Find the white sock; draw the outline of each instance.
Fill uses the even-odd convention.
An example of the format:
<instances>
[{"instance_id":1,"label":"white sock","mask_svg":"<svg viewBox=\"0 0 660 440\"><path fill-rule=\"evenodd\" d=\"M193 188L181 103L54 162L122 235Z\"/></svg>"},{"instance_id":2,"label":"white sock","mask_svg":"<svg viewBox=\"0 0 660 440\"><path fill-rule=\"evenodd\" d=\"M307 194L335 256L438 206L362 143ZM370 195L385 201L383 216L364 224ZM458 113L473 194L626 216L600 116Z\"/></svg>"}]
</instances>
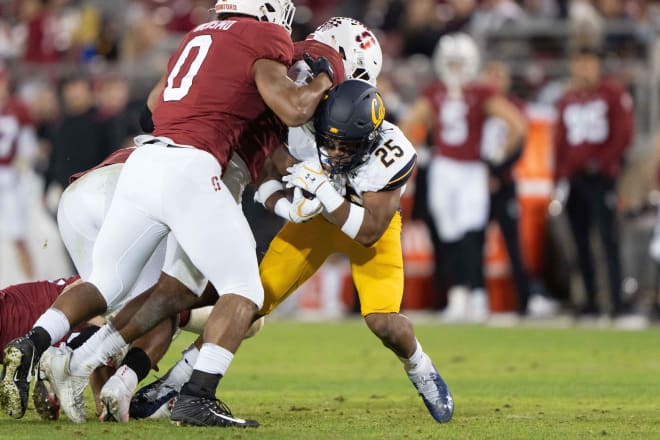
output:
<instances>
[{"instance_id":1,"label":"white sock","mask_svg":"<svg viewBox=\"0 0 660 440\"><path fill-rule=\"evenodd\" d=\"M115 373L114 375L118 377L126 386L129 390L134 391L138 383L138 378L136 372L126 365L122 365Z\"/></svg>"},{"instance_id":2,"label":"white sock","mask_svg":"<svg viewBox=\"0 0 660 440\"><path fill-rule=\"evenodd\" d=\"M204 343L200 351L199 355L193 369L200 371L213 374L220 374L224 376L234 356L231 352L217 345L209 343Z\"/></svg>"},{"instance_id":3,"label":"white sock","mask_svg":"<svg viewBox=\"0 0 660 440\"><path fill-rule=\"evenodd\" d=\"M399 358L402 362L404 366L405 371L410 375L414 375L427 370L432 364L429 357L424 352L418 340L417 345L415 350L413 354L408 359L400 357Z\"/></svg>"},{"instance_id":4,"label":"white sock","mask_svg":"<svg viewBox=\"0 0 660 440\"><path fill-rule=\"evenodd\" d=\"M70 325L68 319L62 311L54 308L49 308L38 318L33 327L41 327L47 331L51 338L51 344L58 342L61 339L70 331Z\"/></svg>"},{"instance_id":5,"label":"white sock","mask_svg":"<svg viewBox=\"0 0 660 440\"><path fill-rule=\"evenodd\" d=\"M195 345L192 345L183 351L181 359L169 370L164 379L163 384L170 386L178 391L180 391L184 383L188 381L192 374L194 366L199 356L200 352Z\"/></svg>"},{"instance_id":6,"label":"white sock","mask_svg":"<svg viewBox=\"0 0 660 440\"><path fill-rule=\"evenodd\" d=\"M101 365L116 352L122 349L127 344L118 331L109 323L102 327L80 347L74 351L70 361L70 371L72 375L79 376L89 376L94 369Z\"/></svg>"}]
</instances>

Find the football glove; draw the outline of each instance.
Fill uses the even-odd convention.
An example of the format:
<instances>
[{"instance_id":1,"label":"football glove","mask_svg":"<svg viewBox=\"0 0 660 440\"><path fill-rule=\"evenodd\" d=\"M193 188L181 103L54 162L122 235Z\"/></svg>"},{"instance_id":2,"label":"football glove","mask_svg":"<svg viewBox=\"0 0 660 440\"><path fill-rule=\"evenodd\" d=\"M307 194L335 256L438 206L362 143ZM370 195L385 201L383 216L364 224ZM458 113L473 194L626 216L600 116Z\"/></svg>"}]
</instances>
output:
<instances>
[{"instance_id":1,"label":"football glove","mask_svg":"<svg viewBox=\"0 0 660 440\"><path fill-rule=\"evenodd\" d=\"M315 197L311 199L305 197L301 189L295 186L293 198L289 210L289 220L294 223L302 223L309 220L321 212L323 208L323 206L319 200Z\"/></svg>"},{"instance_id":2,"label":"football glove","mask_svg":"<svg viewBox=\"0 0 660 440\"><path fill-rule=\"evenodd\" d=\"M303 54L303 59L307 64L310 68L315 78L322 73L326 73L334 86L335 83L334 78L334 73L331 64L325 57L321 56L314 59L312 56L307 53Z\"/></svg>"},{"instance_id":3,"label":"football glove","mask_svg":"<svg viewBox=\"0 0 660 440\"><path fill-rule=\"evenodd\" d=\"M287 168L288 175L283 176L282 179L286 184L286 188L292 188L297 187L315 195L318 189L324 184L330 184L326 175L320 163L312 161L304 161Z\"/></svg>"}]
</instances>

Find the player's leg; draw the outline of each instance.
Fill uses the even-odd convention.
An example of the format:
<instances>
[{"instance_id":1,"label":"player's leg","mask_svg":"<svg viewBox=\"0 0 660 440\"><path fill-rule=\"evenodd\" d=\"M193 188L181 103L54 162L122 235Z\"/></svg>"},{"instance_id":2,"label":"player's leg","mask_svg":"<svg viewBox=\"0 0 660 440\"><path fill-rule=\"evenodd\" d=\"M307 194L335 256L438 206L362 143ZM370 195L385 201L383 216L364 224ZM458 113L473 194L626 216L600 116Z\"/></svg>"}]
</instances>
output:
<instances>
[{"instance_id":1,"label":"player's leg","mask_svg":"<svg viewBox=\"0 0 660 440\"><path fill-rule=\"evenodd\" d=\"M453 416L453 400L448 388L429 357L423 350L415 336L412 324L408 318L399 313L404 283L403 262L400 238L401 226L401 217L397 212L385 233L372 248L364 248L356 244L349 249L348 254L351 259L353 275L360 299L361 311L367 325L386 347L393 351L402 362L409 378L419 393L431 415L440 423L448 422ZM368 249L373 249L375 253L368 253Z\"/></svg>"},{"instance_id":2,"label":"player's leg","mask_svg":"<svg viewBox=\"0 0 660 440\"><path fill-rule=\"evenodd\" d=\"M598 307L596 299L596 287L594 265L592 258L590 244L590 234L591 214L588 199L588 193L590 189L585 183L584 178L575 178L571 180L570 191L566 203L566 212L576 249L578 258L578 263L582 278L584 283L586 296L586 302L577 309L577 316L589 317L597 315L598 311Z\"/></svg>"},{"instance_id":3,"label":"player's leg","mask_svg":"<svg viewBox=\"0 0 660 440\"><path fill-rule=\"evenodd\" d=\"M484 163L465 162L454 165L461 181L464 183L456 194L457 199L456 210L453 214L456 219L457 227L461 235L461 252L467 283L470 290L468 305L468 319L479 322L486 320L489 312L488 298L485 290L483 270L483 255L484 235L488 220L489 212L488 172Z\"/></svg>"},{"instance_id":4,"label":"player's leg","mask_svg":"<svg viewBox=\"0 0 660 440\"><path fill-rule=\"evenodd\" d=\"M152 201L159 193L153 190L154 181L160 181L162 170L145 161L136 151L124 166L113 199L94 246L92 270L88 281L60 296L54 305L37 323L35 330L40 327L51 339L68 326L105 311L107 307L116 305L123 299L158 244L167 233L169 228L148 212L158 212L158 200ZM72 420L80 422L84 420L84 407L82 395L89 374L108 357L94 356L94 350L89 350L86 343L74 352L65 348L54 351L45 361L44 369L61 401L62 408ZM126 343L111 325L106 325L95 336L112 347L113 351L119 351Z\"/></svg>"},{"instance_id":5,"label":"player's leg","mask_svg":"<svg viewBox=\"0 0 660 440\"><path fill-rule=\"evenodd\" d=\"M444 251L447 272L450 285L447 294L447 305L442 314L444 318L450 321L463 321L467 315L468 293L465 276L465 270L461 253L460 241L463 237L464 233L458 218L459 201L465 182L462 177L460 164L453 160L435 156L430 163L427 177L429 190L427 194L428 212L434 224Z\"/></svg>"},{"instance_id":6,"label":"player's leg","mask_svg":"<svg viewBox=\"0 0 660 440\"><path fill-rule=\"evenodd\" d=\"M302 224L286 223L273 239L259 266L260 275L264 290L264 304L259 312L260 315L266 315L270 313L301 285L315 273L327 258L329 254L336 251L330 238L337 227L320 216L316 216L309 221Z\"/></svg>"},{"instance_id":7,"label":"player's leg","mask_svg":"<svg viewBox=\"0 0 660 440\"><path fill-rule=\"evenodd\" d=\"M130 402L137 384L146 377L150 369L156 366L169 347L177 325L177 317L171 317L162 321L152 329L134 342L115 373L111 376L103 386L99 394L103 407L100 419L106 421L128 422Z\"/></svg>"},{"instance_id":8,"label":"player's leg","mask_svg":"<svg viewBox=\"0 0 660 440\"><path fill-rule=\"evenodd\" d=\"M180 359L160 378L144 386L134 394L131 400L129 413L131 418L170 418L171 410L183 385L190 379L196 361L203 343L202 337L200 335L192 344L183 351ZM190 311L190 317L186 323L181 317L180 329L201 335L213 307L207 306ZM265 317L262 316L253 323L246 334L245 339L253 337L260 331L264 324ZM139 340L133 344L134 348Z\"/></svg>"}]
</instances>

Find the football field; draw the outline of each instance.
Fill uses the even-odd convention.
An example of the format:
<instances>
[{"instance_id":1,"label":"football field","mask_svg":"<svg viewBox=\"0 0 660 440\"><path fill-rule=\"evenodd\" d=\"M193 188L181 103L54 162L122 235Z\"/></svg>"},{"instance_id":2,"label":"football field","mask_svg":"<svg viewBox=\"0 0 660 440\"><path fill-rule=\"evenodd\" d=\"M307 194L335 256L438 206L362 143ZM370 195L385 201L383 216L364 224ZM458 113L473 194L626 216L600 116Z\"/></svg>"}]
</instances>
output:
<instances>
[{"instance_id":1,"label":"football field","mask_svg":"<svg viewBox=\"0 0 660 440\"><path fill-rule=\"evenodd\" d=\"M97 422L93 418L84 425L75 425L65 419L55 422L42 422L34 412L32 402L24 420L14 420L3 414L0 418L0 437L15 439L196 439L216 438L263 439L601 439L660 439L660 328L631 332L597 329L492 328L476 326L416 325L418 337L452 390L455 401L455 416L449 424L441 425L433 421L406 376L399 361L357 320L333 323L307 323L271 320L257 337L244 343L219 388L219 395L238 417L256 418L263 426L250 430L178 427L167 421L132 421L125 425ZM160 365L163 374L193 336L184 332ZM87 404L88 417L92 414L93 403L89 394ZM154 380L153 371L147 380Z\"/></svg>"}]
</instances>

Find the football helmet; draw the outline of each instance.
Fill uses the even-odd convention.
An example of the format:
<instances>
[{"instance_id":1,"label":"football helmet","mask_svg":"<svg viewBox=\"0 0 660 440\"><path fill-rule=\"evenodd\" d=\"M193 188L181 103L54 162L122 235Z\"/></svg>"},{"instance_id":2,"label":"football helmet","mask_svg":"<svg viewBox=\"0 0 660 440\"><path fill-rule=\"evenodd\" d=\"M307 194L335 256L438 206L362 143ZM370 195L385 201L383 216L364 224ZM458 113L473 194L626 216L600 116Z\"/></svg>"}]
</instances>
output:
<instances>
[{"instance_id":1,"label":"football helmet","mask_svg":"<svg viewBox=\"0 0 660 440\"><path fill-rule=\"evenodd\" d=\"M473 38L464 33L455 33L442 36L436 46L433 56L433 66L436 73L442 81L446 83L448 87L459 87L474 79L477 75L479 70L480 58L479 50Z\"/></svg>"},{"instance_id":2,"label":"football helmet","mask_svg":"<svg viewBox=\"0 0 660 440\"><path fill-rule=\"evenodd\" d=\"M331 176L351 171L364 163L372 151L379 143L381 126L386 112L382 97L376 88L364 80L347 80L330 90L316 109L314 121L315 136L320 162Z\"/></svg>"},{"instance_id":3,"label":"football helmet","mask_svg":"<svg viewBox=\"0 0 660 440\"><path fill-rule=\"evenodd\" d=\"M343 59L347 79L364 79L374 86L382 67L382 53L378 40L370 30L360 22L354 19L345 17L333 17L323 23L311 34L307 37L331 46L340 53Z\"/></svg>"},{"instance_id":4,"label":"football helmet","mask_svg":"<svg viewBox=\"0 0 660 440\"><path fill-rule=\"evenodd\" d=\"M295 7L291 0L217 0L215 6L215 12L218 14L241 14L255 17L261 21L268 21L283 26L290 34L293 17L295 13Z\"/></svg>"}]
</instances>

